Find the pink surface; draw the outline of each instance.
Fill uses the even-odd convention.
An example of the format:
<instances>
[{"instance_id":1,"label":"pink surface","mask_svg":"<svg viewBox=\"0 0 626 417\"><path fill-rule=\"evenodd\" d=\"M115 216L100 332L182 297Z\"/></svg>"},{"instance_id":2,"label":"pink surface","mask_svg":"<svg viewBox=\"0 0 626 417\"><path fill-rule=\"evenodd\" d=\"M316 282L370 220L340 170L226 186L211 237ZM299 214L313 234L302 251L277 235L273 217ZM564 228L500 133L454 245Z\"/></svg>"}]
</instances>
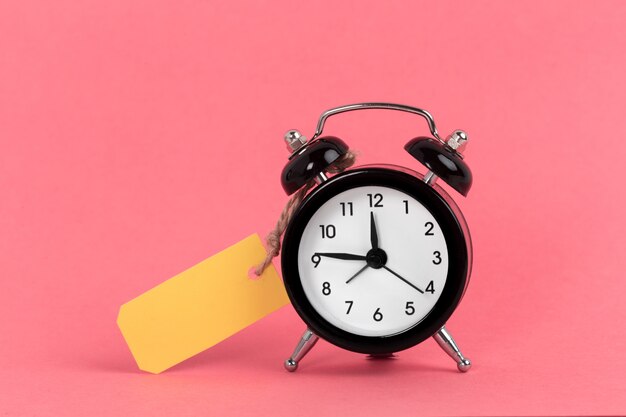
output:
<instances>
[{"instance_id":1,"label":"pink surface","mask_svg":"<svg viewBox=\"0 0 626 417\"><path fill-rule=\"evenodd\" d=\"M626 58L625 2L378 2L290 2L114 1L0 2L0 361L0 415L328 415L477 415L626 414L625 260L624 121ZM434 114L443 133L462 127L471 135L467 156L476 180L468 199L457 198L473 231L476 258L472 283L449 327L475 366L468 374L460 374L432 340L399 355L397 360L376 363L321 342L295 374L287 374L280 366L304 328L291 306L283 309L216 347L159 376L139 372L114 322L120 304L255 231L266 234L286 200L278 176L287 156L281 141L284 130L296 127L311 135L319 113L332 106L366 100L382 100L423 106ZM385 162L419 168L402 148L407 139L428 132L422 121L407 115L370 112L330 120L327 129L360 150L362 163Z\"/></svg>"}]
</instances>

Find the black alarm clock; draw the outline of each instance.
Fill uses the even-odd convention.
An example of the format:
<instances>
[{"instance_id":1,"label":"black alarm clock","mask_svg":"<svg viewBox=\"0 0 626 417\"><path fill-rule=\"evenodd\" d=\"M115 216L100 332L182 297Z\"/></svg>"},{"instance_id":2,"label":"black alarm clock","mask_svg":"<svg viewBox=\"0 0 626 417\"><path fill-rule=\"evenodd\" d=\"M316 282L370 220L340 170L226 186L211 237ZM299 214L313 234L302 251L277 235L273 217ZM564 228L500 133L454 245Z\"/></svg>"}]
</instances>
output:
<instances>
[{"instance_id":1,"label":"black alarm clock","mask_svg":"<svg viewBox=\"0 0 626 417\"><path fill-rule=\"evenodd\" d=\"M295 372L300 361L320 338L341 348L378 357L386 357L433 337L456 362L459 370L465 372L471 367L444 326L462 298L469 281L472 261L472 246L466 221L454 201L436 182L438 178L465 197L472 185L472 174L460 153L468 139L463 131L455 131L444 141L439 136L433 118L427 111L409 106L387 103L361 103L331 109L321 114L314 137L309 142L297 131L289 131L285 138L293 152L282 174L282 186L289 196L308 184L311 189L294 211L283 237L281 262L284 284L293 307L308 327L291 357L285 361L285 369ZM338 137L321 136L326 119L334 114L361 109L385 109L409 112L425 117L433 137L418 137L405 144L406 151L428 169L424 174L396 165L382 165L353 167L329 178L328 169L348 153L348 145Z\"/></svg>"}]
</instances>

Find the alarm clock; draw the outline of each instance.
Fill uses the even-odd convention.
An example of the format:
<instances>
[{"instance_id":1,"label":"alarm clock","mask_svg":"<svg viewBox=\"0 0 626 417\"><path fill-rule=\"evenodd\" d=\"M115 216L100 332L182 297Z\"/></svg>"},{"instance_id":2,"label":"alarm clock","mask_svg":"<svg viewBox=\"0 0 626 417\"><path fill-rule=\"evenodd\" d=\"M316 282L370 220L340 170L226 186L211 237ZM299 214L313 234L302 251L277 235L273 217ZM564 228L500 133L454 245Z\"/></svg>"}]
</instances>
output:
<instances>
[{"instance_id":1,"label":"alarm clock","mask_svg":"<svg viewBox=\"0 0 626 417\"><path fill-rule=\"evenodd\" d=\"M293 306L307 327L294 352L283 364L288 371L295 371L302 359L320 338L341 348L378 357L387 357L416 345L431 337L455 360L460 371L467 372L472 364L461 352L445 325L461 300L469 282L472 262L472 249L469 229L461 212L451 197L436 181L441 180L463 196L467 196L472 184L472 174L461 153L467 142L467 135L461 130L454 131L445 141L439 137L433 117L426 110L404 105L388 103L360 103L330 109L321 115L314 136L308 141L297 131L289 131L285 138L292 153L282 173L282 186L289 196L304 187L308 188L290 218L283 237L281 263L285 288ZM410 168L393 165L377 165L353 167L333 176L328 175L334 165L348 154L349 146L336 136L322 136L324 124L329 117L340 113L363 109L383 109L413 113L426 119L432 136L415 137L404 146L405 150L427 169L424 175Z\"/></svg>"}]
</instances>

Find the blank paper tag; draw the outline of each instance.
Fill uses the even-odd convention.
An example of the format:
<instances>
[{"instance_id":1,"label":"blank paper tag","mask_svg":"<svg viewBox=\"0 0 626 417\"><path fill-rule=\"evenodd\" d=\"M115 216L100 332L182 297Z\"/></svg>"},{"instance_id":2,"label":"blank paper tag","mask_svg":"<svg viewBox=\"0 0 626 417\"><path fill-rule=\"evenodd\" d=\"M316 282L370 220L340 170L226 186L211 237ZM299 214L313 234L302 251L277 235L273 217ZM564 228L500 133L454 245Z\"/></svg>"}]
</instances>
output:
<instances>
[{"instance_id":1,"label":"blank paper tag","mask_svg":"<svg viewBox=\"0 0 626 417\"><path fill-rule=\"evenodd\" d=\"M259 279L251 280L248 275L249 269L264 259L265 251L259 236L255 234L243 240L166 281L120 307L117 323L140 369L153 373L159 373L211 347L281 307L289 303L281 280L271 263Z\"/></svg>"}]
</instances>

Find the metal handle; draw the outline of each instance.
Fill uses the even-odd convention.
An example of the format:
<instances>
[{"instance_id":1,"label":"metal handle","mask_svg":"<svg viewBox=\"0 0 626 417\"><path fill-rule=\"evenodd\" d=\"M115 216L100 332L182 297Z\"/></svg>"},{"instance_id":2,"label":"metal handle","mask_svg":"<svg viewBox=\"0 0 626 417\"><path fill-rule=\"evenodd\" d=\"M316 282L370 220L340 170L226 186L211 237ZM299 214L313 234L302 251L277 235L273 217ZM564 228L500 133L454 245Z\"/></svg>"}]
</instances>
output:
<instances>
[{"instance_id":1,"label":"metal handle","mask_svg":"<svg viewBox=\"0 0 626 417\"><path fill-rule=\"evenodd\" d=\"M326 120L331 116L346 112L367 109L378 109L399 111L411 113L419 115L425 118L428 124L430 131L435 138L443 142L438 133L433 117L428 111L414 107L400 104L376 102L371 102L369 103L359 103L341 106L327 110L321 115L317 124L316 131L311 140L315 139L321 135Z\"/></svg>"}]
</instances>

